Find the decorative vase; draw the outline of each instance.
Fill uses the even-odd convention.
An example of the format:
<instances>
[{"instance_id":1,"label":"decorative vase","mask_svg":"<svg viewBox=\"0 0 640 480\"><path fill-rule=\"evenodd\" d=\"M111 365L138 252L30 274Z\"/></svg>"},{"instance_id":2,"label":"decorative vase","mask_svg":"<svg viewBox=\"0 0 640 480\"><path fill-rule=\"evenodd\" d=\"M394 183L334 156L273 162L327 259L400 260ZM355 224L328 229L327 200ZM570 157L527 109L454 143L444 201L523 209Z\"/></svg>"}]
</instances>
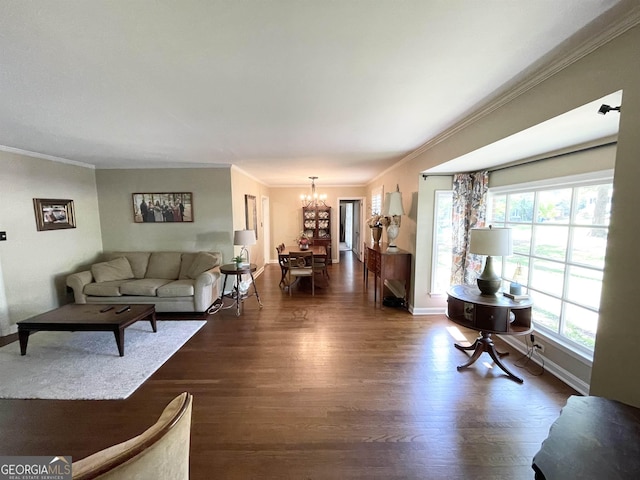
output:
<instances>
[{"instance_id":1,"label":"decorative vase","mask_svg":"<svg viewBox=\"0 0 640 480\"><path fill-rule=\"evenodd\" d=\"M300 251L301 250L308 250L309 246L308 243L304 243L306 244L299 244Z\"/></svg>"},{"instance_id":2,"label":"decorative vase","mask_svg":"<svg viewBox=\"0 0 640 480\"><path fill-rule=\"evenodd\" d=\"M371 230L373 240L375 244L379 244L381 239L382 233L382 227L372 227Z\"/></svg>"}]
</instances>

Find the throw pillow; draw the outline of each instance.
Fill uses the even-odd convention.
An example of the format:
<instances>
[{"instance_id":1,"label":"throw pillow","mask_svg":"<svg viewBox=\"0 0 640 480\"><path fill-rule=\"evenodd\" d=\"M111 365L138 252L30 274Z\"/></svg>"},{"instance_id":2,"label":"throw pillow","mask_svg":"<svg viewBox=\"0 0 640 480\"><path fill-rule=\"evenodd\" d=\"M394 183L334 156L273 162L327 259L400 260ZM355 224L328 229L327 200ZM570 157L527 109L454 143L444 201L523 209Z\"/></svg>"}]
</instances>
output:
<instances>
[{"instance_id":1,"label":"throw pillow","mask_svg":"<svg viewBox=\"0 0 640 480\"><path fill-rule=\"evenodd\" d=\"M91 272L96 282L103 282L119 280L124 280L134 278L130 263L125 257L120 257L110 261L98 263L91 266Z\"/></svg>"},{"instance_id":2,"label":"throw pillow","mask_svg":"<svg viewBox=\"0 0 640 480\"><path fill-rule=\"evenodd\" d=\"M218 259L213 255L209 253L205 252L199 252L194 259L187 273L187 276L192 279L196 279L200 274L218 265Z\"/></svg>"},{"instance_id":3,"label":"throw pillow","mask_svg":"<svg viewBox=\"0 0 640 480\"><path fill-rule=\"evenodd\" d=\"M161 279L167 279L174 280L178 279L181 261L181 252L152 252L149 260L149 264L144 278Z\"/></svg>"}]
</instances>

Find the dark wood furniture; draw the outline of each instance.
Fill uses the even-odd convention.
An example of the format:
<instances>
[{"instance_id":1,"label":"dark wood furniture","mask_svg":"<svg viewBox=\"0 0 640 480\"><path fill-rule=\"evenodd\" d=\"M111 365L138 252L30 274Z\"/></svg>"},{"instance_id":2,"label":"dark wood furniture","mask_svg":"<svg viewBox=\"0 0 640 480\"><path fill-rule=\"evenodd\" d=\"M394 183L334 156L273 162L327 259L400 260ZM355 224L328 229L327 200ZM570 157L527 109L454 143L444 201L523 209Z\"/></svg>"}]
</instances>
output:
<instances>
[{"instance_id":1,"label":"dark wood furniture","mask_svg":"<svg viewBox=\"0 0 640 480\"><path fill-rule=\"evenodd\" d=\"M280 267L281 271L281 278L279 284L279 286L284 288L288 287L288 281L287 277L288 271L288 254L283 253L285 247L283 245L276 247L278 259L278 263Z\"/></svg>"},{"instance_id":2,"label":"dark wood furniture","mask_svg":"<svg viewBox=\"0 0 640 480\"><path fill-rule=\"evenodd\" d=\"M463 351L474 351L469 361L457 367L459 371L471 365L480 357L483 352L487 352L498 366L513 380L522 383L523 379L512 373L501 361L499 357L506 356L509 352L497 352L491 337L493 333L505 335L523 335L532 331L531 310L533 303L528 299L517 301L511 300L500 293L484 297L476 286L466 285L458 285L452 287L448 292L447 317L462 326L482 332L471 346L462 346L456 343L455 347Z\"/></svg>"},{"instance_id":3,"label":"dark wood furniture","mask_svg":"<svg viewBox=\"0 0 640 480\"><path fill-rule=\"evenodd\" d=\"M411 271L411 253L400 249L389 251L387 243L376 244L372 243L370 244L364 243L364 250L365 265L364 274L365 289L368 288L368 272L374 273L374 305L379 297L382 308L383 295L385 284L396 294L402 292L406 304L410 287Z\"/></svg>"},{"instance_id":4,"label":"dark wood furniture","mask_svg":"<svg viewBox=\"0 0 640 480\"><path fill-rule=\"evenodd\" d=\"M330 277L328 273L327 268L329 261L327 250L325 246L321 245L310 245L308 249L303 251L296 245L292 245L288 246L285 246L281 251L288 265L289 260L289 256L291 253L304 252L313 252L314 273L321 273L322 275L323 282L317 283L314 278L314 281L313 291L317 287L324 288L328 286ZM288 274L285 283L286 283L288 288Z\"/></svg>"},{"instance_id":5,"label":"dark wood furniture","mask_svg":"<svg viewBox=\"0 0 640 480\"><path fill-rule=\"evenodd\" d=\"M640 409L606 398L591 396L586 397L570 396L559 417L552 425L548 436L534 457L532 465L536 480L564 480L569 479L592 480L634 480L640 478Z\"/></svg>"},{"instance_id":6,"label":"dark wood furniture","mask_svg":"<svg viewBox=\"0 0 640 480\"><path fill-rule=\"evenodd\" d=\"M239 264L233 263L220 266L220 272L225 275L223 286L220 297L216 303L221 306L225 297L233 299L233 303L227 308L236 307L236 316L240 316L240 306L247 297L255 295L257 299L260 309L263 306L260 299L253 274L257 269L257 264ZM242 274L248 274L251 280L251 284L254 290L254 294L249 294L248 289L245 295L240 290L239 286L242 280ZM236 276L231 292L227 294L225 294L228 275ZM220 309L219 307L216 311Z\"/></svg>"},{"instance_id":7,"label":"dark wood furniture","mask_svg":"<svg viewBox=\"0 0 640 480\"><path fill-rule=\"evenodd\" d=\"M331 207L323 206L311 206L307 207L302 207L302 211L303 229L305 233L311 240L313 246L321 246L325 247L327 256L327 263L331 264L332 258L331 235Z\"/></svg>"},{"instance_id":8,"label":"dark wood furniture","mask_svg":"<svg viewBox=\"0 0 640 480\"><path fill-rule=\"evenodd\" d=\"M137 321L149 318L154 333L157 331L155 305L143 304L112 304L108 305L88 304L69 304L48 312L17 322L21 354L25 356L30 333L38 331L110 331L114 333L119 355L124 357L124 329Z\"/></svg>"},{"instance_id":9,"label":"dark wood furniture","mask_svg":"<svg viewBox=\"0 0 640 480\"><path fill-rule=\"evenodd\" d=\"M309 250L296 252L294 251L289 252L288 261L289 267L288 274L289 296L292 296L292 287L302 278L309 278L311 281L312 291L312 295L315 296L314 256L313 251ZM297 277L293 282L292 277Z\"/></svg>"},{"instance_id":10,"label":"dark wood furniture","mask_svg":"<svg viewBox=\"0 0 640 480\"><path fill-rule=\"evenodd\" d=\"M313 252L314 257L328 258L328 251L325 246L317 245L310 245L308 249L303 251L307 251ZM296 245L291 245L289 246L285 246L283 251L282 249L282 254L288 255L292 252L300 252L304 250L302 250Z\"/></svg>"}]
</instances>

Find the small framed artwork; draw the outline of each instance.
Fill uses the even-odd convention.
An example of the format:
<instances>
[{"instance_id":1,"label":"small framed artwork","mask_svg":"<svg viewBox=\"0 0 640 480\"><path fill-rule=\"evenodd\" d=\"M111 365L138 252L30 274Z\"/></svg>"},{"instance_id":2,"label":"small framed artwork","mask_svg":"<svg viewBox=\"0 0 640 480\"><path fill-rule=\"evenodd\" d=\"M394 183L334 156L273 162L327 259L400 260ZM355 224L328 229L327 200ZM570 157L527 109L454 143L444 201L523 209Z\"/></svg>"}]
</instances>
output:
<instances>
[{"instance_id":1,"label":"small framed artwork","mask_svg":"<svg viewBox=\"0 0 640 480\"><path fill-rule=\"evenodd\" d=\"M258 239L257 216L256 197L252 195L245 195L245 207L246 229L249 230L255 230L256 240Z\"/></svg>"},{"instance_id":2,"label":"small framed artwork","mask_svg":"<svg viewBox=\"0 0 640 480\"><path fill-rule=\"evenodd\" d=\"M37 230L40 231L76 228L74 206L73 200L63 199L47 199L33 198Z\"/></svg>"},{"instance_id":3,"label":"small framed artwork","mask_svg":"<svg viewBox=\"0 0 640 480\"><path fill-rule=\"evenodd\" d=\"M156 223L179 222L193 222L194 215L193 208L192 193L186 192L173 192L169 193L132 193L134 223Z\"/></svg>"}]
</instances>

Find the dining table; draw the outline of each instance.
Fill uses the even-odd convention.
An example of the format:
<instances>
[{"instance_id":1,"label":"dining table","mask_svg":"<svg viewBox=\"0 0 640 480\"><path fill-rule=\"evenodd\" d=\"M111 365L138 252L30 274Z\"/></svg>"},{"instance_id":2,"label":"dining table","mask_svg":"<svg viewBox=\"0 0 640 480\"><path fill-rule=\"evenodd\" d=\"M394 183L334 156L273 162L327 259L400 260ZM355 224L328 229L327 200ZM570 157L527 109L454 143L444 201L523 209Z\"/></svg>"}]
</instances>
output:
<instances>
[{"instance_id":1,"label":"dining table","mask_svg":"<svg viewBox=\"0 0 640 480\"><path fill-rule=\"evenodd\" d=\"M327 251L325 246L321 245L310 245L307 250L303 250L297 245L289 245L284 247L284 249L281 254L287 255L291 252L298 252L309 251L313 252L314 256L323 257L326 259L327 255Z\"/></svg>"}]
</instances>

